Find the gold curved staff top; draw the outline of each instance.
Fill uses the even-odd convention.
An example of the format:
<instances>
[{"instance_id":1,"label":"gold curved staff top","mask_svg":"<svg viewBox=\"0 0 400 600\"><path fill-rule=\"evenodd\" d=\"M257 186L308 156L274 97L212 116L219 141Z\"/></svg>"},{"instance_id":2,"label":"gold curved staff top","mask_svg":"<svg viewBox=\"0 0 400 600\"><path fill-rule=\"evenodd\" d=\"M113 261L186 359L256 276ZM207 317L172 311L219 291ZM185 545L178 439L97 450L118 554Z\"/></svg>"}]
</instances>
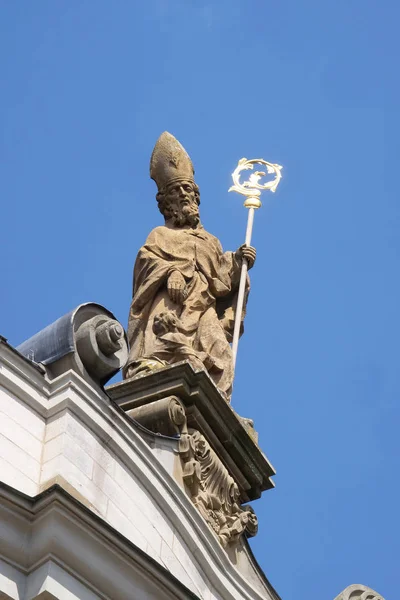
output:
<instances>
[{"instance_id":1,"label":"gold curved staff top","mask_svg":"<svg viewBox=\"0 0 400 600\"><path fill-rule=\"evenodd\" d=\"M254 217L254 211L261 207L260 195L262 190L268 190L275 192L282 176L281 173L282 166L268 162L262 159L251 159L241 158L237 166L232 175L234 185L230 187L228 191L235 191L246 197L244 206L249 209L245 241L245 245L250 246L251 241ZM236 311L232 346L233 360L233 365L235 369L242 313L244 300L246 277L248 268L247 259L243 258ZM267 171L256 171L250 174L249 179L241 184L240 179L240 175L243 170L253 170L255 164L263 165ZM275 175L274 179L261 183L260 179L268 175Z\"/></svg>"}]
</instances>

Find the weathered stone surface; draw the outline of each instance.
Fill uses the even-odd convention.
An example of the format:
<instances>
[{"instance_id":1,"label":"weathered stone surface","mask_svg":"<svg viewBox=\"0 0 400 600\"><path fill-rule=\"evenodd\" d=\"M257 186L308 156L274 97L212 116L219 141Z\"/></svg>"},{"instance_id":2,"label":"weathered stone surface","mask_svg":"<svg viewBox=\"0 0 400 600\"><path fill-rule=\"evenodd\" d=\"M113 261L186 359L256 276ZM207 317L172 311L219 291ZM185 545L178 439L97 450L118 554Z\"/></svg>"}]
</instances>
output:
<instances>
[{"instance_id":1,"label":"weathered stone surface","mask_svg":"<svg viewBox=\"0 0 400 600\"><path fill-rule=\"evenodd\" d=\"M242 504L260 497L262 492L275 486L270 478L275 474L275 470L253 439L247 432L240 419L221 395L213 382L204 371L195 372L190 363L182 362L130 380L108 386L105 392L126 411L148 405L158 400L174 396L184 405L188 427L198 431L204 436L237 484L240 491L240 500Z\"/></svg>"},{"instance_id":2,"label":"weathered stone surface","mask_svg":"<svg viewBox=\"0 0 400 600\"><path fill-rule=\"evenodd\" d=\"M147 372L187 359L195 369L205 369L226 398L230 398L233 376L232 350L229 343L232 335L242 259L246 258L250 269L255 261L255 249L241 246L236 252L224 252L218 239L206 231L201 225L198 208L200 201L199 190L193 179L194 171L189 157L184 149L172 135L166 132L160 136L154 149L151 161L151 176L158 185L157 202L165 220L165 225L155 228L139 251L134 268L133 297L129 317L128 333L130 354L123 376L128 379L142 372Z\"/></svg>"}]
</instances>

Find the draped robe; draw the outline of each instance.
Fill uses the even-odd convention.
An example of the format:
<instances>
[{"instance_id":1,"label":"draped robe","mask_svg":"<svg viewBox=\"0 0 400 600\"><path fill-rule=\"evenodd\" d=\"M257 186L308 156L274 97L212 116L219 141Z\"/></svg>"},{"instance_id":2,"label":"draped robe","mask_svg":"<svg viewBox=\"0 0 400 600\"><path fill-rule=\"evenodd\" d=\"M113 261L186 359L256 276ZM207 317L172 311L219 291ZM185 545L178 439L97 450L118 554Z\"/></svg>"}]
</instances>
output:
<instances>
[{"instance_id":1,"label":"draped robe","mask_svg":"<svg viewBox=\"0 0 400 600\"><path fill-rule=\"evenodd\" d=\"M153 331L153 316L170 310L179 320L179 340L183 336L187 343L186 354L195 353L200 357L208 356L208 371L218 388L229 397L231 392L233 376L232 351L230 345L236 300L240 277L241 263L233 252L224 252L218 239L209 233L200 225L195 229L187 227L177 228L168 224L155 228L148 237L144 246L139 250L134 269L133 297L130 309L128 328L130 351L125 373L130 365L135 366L152 359L160 360L164 364L171 364L187 357L184 350L180 352L184 345L170 342L161 349L163 336L159 340ZM168 295L167 280L172 271L179 271L185 279L187 295L182 305L173 302ZM170 339L174 334L168 334L165 338Z\"/></svg>"}]
</instances>

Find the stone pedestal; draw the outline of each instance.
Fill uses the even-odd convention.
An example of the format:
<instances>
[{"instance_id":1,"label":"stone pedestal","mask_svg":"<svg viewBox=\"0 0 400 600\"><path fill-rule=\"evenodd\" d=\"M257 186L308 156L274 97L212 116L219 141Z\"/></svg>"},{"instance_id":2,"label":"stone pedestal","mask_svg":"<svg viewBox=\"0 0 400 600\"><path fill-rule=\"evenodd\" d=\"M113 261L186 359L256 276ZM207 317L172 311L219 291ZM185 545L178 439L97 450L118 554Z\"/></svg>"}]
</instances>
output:
<instances>
[{"instance_id":1,"label":"stone pedestal","mask_svg":"<svg viewBox=\"0 0 400 600\"><path fill-rule=\"evenodd\" d=\"M242 535L253 536L257 531L257 520L253 509L244 503L259 498L262 492L273 487L271 478L276 472L256 443L256 433L249 424L249 420L240 418L227 402L204 371L194 371L190 364L185 361L139 377L109 386L106 390L109 396L133 419L151 431L162 435L179 437L180 468L175 474L178 482L183 482L184 488L223 546L234 545Z\"/></svg>"}]
</instances>

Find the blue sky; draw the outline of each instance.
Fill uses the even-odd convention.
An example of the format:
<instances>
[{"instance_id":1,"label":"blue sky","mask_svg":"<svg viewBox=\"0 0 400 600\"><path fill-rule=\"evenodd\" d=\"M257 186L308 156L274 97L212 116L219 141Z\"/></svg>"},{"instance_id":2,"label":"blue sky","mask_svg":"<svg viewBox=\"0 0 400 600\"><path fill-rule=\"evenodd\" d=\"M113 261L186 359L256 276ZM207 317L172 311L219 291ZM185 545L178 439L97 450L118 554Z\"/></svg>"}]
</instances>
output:
<instances>
[{"instance_id":1,"label":"blue sky","mask_svg":"<svg viewBox=\"0 0 400 600\"><path fill-rule=\"evenodd\" d=\"M254 419L262 448L277 469L276 488L254 503L261 529L251 545L263 569L284 600L333 599L345 586L359 581L376 589L388 600L398 596L399 514L400 282L400 209L395 178L399 150L398 3L354 0L269 2L258 0L149 0L145 3L125 0L46 0L0 3L0 121L0 175L2 250L1 333L15 346L83 301L101 302L126 324L131 292L131 275L136 252L151 229L161 223L148 170L150 154L158 135L166 129L178 137L192 157L201 191L203 225L220 238L225 249L236 249L244 239L246 214L239 196L228 193L230 174L241 157L261 157L285 166L278 193L265 195L263 208L256 213L253 241L258 250L244 336L240 342L233 405L240 414Z\"/></svg>"}]
</instances>

